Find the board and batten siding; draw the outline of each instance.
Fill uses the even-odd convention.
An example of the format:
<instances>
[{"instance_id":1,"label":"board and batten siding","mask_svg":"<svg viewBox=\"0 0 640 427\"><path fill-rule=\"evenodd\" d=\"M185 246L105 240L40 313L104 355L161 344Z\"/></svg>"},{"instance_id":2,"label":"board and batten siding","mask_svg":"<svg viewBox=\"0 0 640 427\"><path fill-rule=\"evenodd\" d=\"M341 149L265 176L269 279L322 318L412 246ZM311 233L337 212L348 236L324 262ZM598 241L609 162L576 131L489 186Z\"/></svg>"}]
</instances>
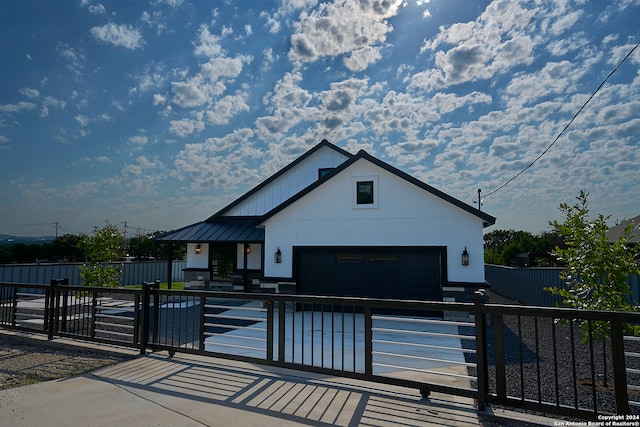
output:
<instances>
[{"instance_id":1,"label":"board and batten siding","mask_svg":"<svg viewBox=\"0 0 640 427\"><path fill-rule=\"evenodd\" d=\"M325 168L334 168L346 161L347 157L336 151L327 147L323 147L282 175L275 178L263 188L245 199L224 214L228 216L251 216L262 215L271 210L296 194L314 182L318 180L318 170Z\"/></svg>"}]
</instances>

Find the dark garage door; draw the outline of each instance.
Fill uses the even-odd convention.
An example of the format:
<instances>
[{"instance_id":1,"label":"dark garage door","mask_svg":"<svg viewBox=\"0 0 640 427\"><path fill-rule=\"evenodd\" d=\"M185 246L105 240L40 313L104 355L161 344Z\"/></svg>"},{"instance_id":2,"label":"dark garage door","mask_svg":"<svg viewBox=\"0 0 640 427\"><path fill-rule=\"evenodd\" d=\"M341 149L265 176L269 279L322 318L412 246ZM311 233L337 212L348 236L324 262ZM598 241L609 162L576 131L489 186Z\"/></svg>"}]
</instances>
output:
<instances>
[{"instance_id":1,"label":"dark garage door","mask_svg":"<svg viewBox=\"0 0 640 427\"><path fill-rule=\"evenodd\" d=\"M443 248L377 248L297 248L298 293L308 295L325 295L430 300L440 301L442 297L441 287Z\"/></svg>"}]
</instances>

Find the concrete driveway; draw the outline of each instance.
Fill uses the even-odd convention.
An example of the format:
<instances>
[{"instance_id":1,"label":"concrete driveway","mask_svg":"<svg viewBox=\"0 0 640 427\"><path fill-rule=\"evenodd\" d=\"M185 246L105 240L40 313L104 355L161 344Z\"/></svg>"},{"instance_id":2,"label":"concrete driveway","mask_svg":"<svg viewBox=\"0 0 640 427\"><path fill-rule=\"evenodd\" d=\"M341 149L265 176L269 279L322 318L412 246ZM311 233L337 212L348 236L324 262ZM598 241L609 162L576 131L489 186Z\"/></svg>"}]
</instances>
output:
<instances>
[{"instance_id":1,"label":"concrete driveway","mask_svg":"<svg viewBox=\"0 0 640 427\"><path fill-rule=\"evenodd\" d=\"M422 399L415 390L256 365L193 355L177 354L171 359L164 353L154 353L82 376L0 391L0 424L21 427L46 425L53 427L84 426L287 426L302 425L325 426L329 425L346 426L368 425L387 426L407 425L416 426L458 426L481 425L471 399L433 393L429 399Z\"/></svg>"}]
</instances>

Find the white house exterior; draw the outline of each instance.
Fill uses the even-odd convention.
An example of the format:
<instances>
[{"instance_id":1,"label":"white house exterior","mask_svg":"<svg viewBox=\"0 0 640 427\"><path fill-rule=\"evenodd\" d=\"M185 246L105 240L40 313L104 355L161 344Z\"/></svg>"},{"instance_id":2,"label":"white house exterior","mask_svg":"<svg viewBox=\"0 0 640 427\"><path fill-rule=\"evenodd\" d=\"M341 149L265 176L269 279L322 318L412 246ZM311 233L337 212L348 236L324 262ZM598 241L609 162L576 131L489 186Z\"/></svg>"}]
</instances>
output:
<instances>
[{"instance_id":1,"label":"white house exterior","mask_svg":"<svg viewBox=\"0 0 640 427\"><path fill-rule=\"evenodd\" d=\"M495 224L495 218L455 199L362 151L353 155L324 140L291 164L205 221L157 237L159 242L186 242L188 257L184 282L219 285L230 278L237 289L276 292L438 300L462 299L473 290L484 286L483 227ZM220 255L226 252L227 278L220 275ZM463 252L468 255L468 265L463 265Z\"/></svg>"}]
</instances>

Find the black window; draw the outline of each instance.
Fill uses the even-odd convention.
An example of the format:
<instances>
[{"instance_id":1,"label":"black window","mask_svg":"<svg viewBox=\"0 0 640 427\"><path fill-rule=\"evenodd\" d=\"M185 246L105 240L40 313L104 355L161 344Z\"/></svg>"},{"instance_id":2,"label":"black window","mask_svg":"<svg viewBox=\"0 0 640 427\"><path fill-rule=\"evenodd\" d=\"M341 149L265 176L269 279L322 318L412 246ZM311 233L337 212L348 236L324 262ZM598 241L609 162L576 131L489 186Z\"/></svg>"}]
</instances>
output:
<instances>
[{"instance_id":1,"label":"black window","mask_svg":"<svg viewBox=\"0 0 640 427\"><path fill-rule=\"evenodd\" d=\"M318 169L318 179L320 179L332 172L336 168L322 168Z\"/></svg>"},{"instance_id":2,"label":"black window","mask_svg":"<svg viewBox=\"0 0 640 427\"><path fill-rule=\"evenodd\" d=\"M357 204L374 204L374 189L373 191L374 181L357 181Z\"/></svg>"}]
</instances>

